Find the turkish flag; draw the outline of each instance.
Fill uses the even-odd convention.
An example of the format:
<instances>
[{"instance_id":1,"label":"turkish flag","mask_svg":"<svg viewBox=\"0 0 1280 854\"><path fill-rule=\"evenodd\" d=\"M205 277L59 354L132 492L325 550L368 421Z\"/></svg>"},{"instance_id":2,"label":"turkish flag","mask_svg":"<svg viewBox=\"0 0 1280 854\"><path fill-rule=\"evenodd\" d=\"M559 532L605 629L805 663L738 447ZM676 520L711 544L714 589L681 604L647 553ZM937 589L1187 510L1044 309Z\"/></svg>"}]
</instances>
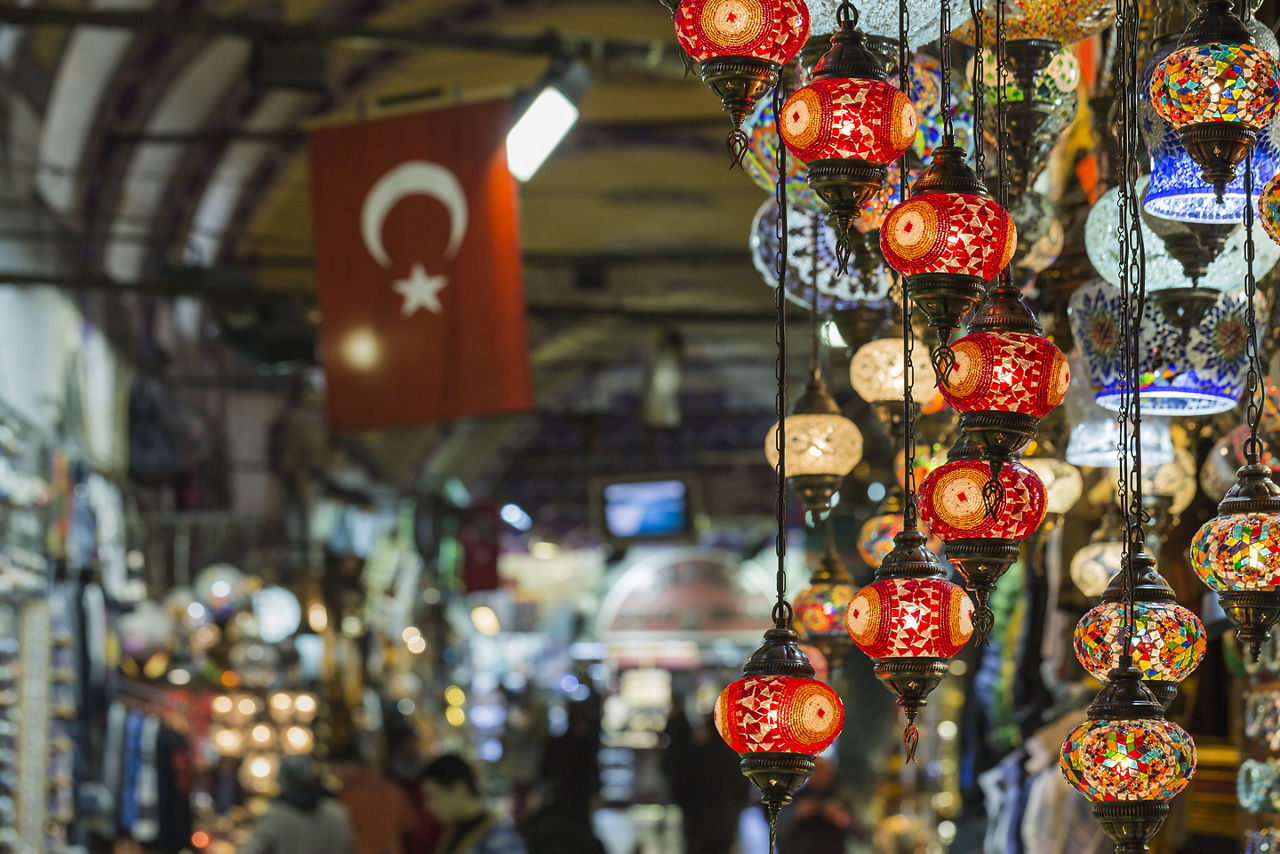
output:
<instances>
[{"instance_id":1,"label":"turkish flag","mask_svg":"<svg viewBox=\"0 0 1280 854\"><path fill-rule=\"evenodd\" d=\"M493 101L320 129L310 134L312 191L322 358L327 381L327 412L331 429L340 432L419 424L462 417L528 411L533 407L514 181L507 168L505 139L512 117L508 101Z\"/></svg>"}]
</instances>

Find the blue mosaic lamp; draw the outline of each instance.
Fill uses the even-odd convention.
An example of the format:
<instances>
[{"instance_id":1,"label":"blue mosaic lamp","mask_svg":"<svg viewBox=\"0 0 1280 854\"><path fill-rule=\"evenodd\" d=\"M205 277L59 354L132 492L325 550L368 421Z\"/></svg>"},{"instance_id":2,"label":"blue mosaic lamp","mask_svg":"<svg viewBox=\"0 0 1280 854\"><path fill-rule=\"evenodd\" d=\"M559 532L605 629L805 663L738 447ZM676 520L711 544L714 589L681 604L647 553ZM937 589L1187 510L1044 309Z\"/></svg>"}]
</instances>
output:
<instances>
[{"instance_id":1,"label":"blue mosaic lamp","mask_svg":"<svg viewBox=\"0 0 1280 854\"><path fill-rule=\"evenodd\" d=\"M892 280L874 235L856 241L848 275L840 274L836 254L836 239L821 214L806 210L788 209L788 270L786 280L786 297L794 303L821 313L851 309L861 304L887 301ZM754 220L750 242L752 262L770 288L778 286L775 268L778 244L775 232L777 203L769 198L759 209Z\"/></svg>"},{"instance_id":2,"label":"blue mosaic lamp","mask_svg":"<svg viewBox=\"0 0 1280 854\"><path fill-rule=\"evenodd\" d=\"M1242 169L1226 184L1222 203L1215 200L1215 189L1201 178L1201 166L1196 164L1181 142L1177 131L1156 113L1150 98L1150 81L1154 67L1178 46L1176 32L1158 42L1143 74L1138 112L1140 126L1150 154L1152 169L1151 179L1143 201L1143 210L1152 216L1180 222L1235 225L1241 222L1245 200ZM1280 119L1274 121L1261 133L1254 151L1254 195L1255 201L1263 186L1280 170ZM1253 37L1253 44L1280 59L1280 45L1272 32L1250 15L1243 21Z\"/></svg>"},{"instance_id":3,"label":"blue mosaic lamp","mask_svg":"<svg viewBox=\"0 0 1280 854\"><path fill-rule=\"evenodd\" d=\"M1236 406L1246 382L1247 303L1242 289L1219 294L1200 321L1188 329L1180 329L1159 312L1144 312L1140 336L1142 413L1198 416L1227 411ZM1120 411L1123 373L1120 333L1120 291L1099 280L1079 287L1072 296L1069 309L1072 330L1093 388L1096 402L1107 410Z\"/></svg>"}]
</instances>

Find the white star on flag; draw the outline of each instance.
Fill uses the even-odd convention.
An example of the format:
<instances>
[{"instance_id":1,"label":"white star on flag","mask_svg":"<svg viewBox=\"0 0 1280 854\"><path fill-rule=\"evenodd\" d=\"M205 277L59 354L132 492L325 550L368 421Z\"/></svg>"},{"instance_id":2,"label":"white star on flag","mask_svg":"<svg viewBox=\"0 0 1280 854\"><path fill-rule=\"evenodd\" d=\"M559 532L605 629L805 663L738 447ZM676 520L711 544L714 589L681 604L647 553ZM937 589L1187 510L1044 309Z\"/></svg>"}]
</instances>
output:
<instances>
[{"instance_id":1,"label":"white star on flag","mask_svg":"<svg viewBox=\"0 0 1280 854\"><path fill-rule=\"evenodd\" d=\"M438 295L446 287L448 280L443 276L428 276L421 264L414 264L408 278L399 280L394 283L394 289L403 296L402 315L411 316L421 308L439 314L443 311Z\"/></svg>"}]
</instances>

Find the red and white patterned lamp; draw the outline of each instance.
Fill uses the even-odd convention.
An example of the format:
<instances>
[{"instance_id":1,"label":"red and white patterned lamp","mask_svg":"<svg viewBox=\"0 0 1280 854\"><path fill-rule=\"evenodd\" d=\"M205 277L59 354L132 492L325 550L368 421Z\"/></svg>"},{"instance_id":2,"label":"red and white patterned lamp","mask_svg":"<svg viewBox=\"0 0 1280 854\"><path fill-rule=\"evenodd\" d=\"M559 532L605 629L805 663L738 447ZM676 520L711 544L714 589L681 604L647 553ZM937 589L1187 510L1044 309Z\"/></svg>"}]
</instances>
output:
<instances>
[{"instance_id":1,"label":"red and white patterned lamp","mask_svg":"<svg viewBox=\"0 0 1280 854\"><path fill-rule=\"evenodd\" d=\"M847 272L855 221L864 207L883 186L888 166L911 146L917 133L916 111L907 96L886 81L886 72L879 58L868 48L865 35L856 29L857 13L843 4L839 16L842 28L831 37L831 48L814 67L811 82L797 90L786 102L781 119L782 137L792 155L808 163L808 183L828 208L837 239L837 250L841 272Z\"/></svg>"},{"instance_id":2,"label":"red and white patterned lamp","mask_svg":"<svg viewBox=\"0 0 1280 854\"><path fill-rule=\"evenodd\" d=\"M809 10L804 0L679 0L674 9L675 32L679 43L689 57L698 63L702 79L721 100L733 123L728 143L734 165L741 166L749 141L741 126L760 98L777 85L782 67L800 52L809 35Z\"/></svg>"},{"instance_id":3,"label":"red and white patterned lamp","mask_svg":"<svg viewBox=\"0 0 1280 854\"><path fill-rule=\"evenodd\" d=\"M999 579L1018 558L1021 542L1037 529L1045 516L1047 499L1045 487L1035 473L1014 459L1003 465L998 476L1004 497L995 513L989 513L983 490L991 480L989 465L981 461L981 452L969 437L962 435L948 455L948 462L935 469L920 483L919 512L934 534L946 544L946 555L966 579L976 601L975 636L979 643L988 644L995 618L988 602Z\"/></svg>"},{"instance_id":4,"label":"red and white patterned lamp","mask_svg":"<svg viewBox=\"0 0 1280 854\"><path fill-rule=\"evenodd\" d=\"M946 580L943 562L926 547L924 536L912 525L895 537L895 546L876 572L876 580L856 594L848 609L848 631L855 644L874 661L876 677L895 693L908 718L904 736L908 762L913 760L919 740L915 722L929 695L949 670L948 661L964 647L973 633L974 605L962 588Z\"/></svg>"}]
</instances>

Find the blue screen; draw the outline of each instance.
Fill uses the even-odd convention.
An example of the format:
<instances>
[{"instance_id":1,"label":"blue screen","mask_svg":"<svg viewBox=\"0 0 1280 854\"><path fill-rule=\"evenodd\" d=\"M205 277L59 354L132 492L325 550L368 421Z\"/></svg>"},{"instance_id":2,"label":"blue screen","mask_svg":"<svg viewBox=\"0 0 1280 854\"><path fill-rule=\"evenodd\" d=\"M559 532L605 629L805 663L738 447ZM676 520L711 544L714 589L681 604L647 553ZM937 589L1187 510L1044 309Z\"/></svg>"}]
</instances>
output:
<instances>
[{"instance_id":1,"label":"blue screen","mask_svg":"<svg viewBox=\"0 0 1280 854\"><path fill-rule=\"evenodd\" d=\"M645 482L625 482L610 484L603 488L606 529L611 536L620 538L669 536L685 533L688 528L687 486L680 479Z\"/></svg>"}]
</instances>

